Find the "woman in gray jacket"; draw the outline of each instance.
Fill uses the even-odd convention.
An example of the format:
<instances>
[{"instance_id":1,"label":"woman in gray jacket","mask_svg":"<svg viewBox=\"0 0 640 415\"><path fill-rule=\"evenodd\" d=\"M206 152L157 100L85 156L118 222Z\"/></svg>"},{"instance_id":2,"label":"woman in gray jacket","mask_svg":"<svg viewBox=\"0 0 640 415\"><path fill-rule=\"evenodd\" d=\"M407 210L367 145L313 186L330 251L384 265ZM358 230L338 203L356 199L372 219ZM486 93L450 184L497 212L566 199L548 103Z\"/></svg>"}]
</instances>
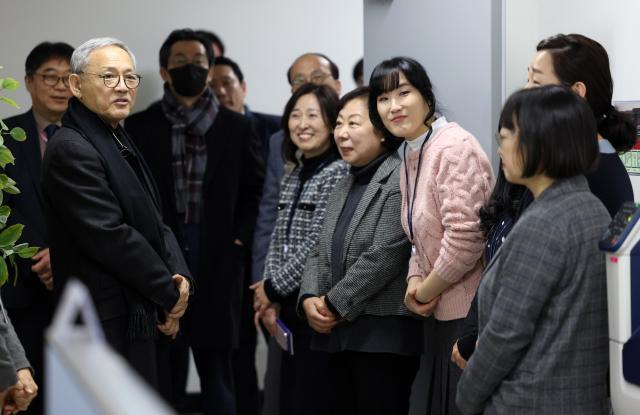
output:
<instances>
[{"instance_id":1,"label":"woman in gray jacket","mask_svg":"<svg viewBox=\"0 0 640 415\"><path fill-rule=\"evenodd\" d=\"M598 242L610 222L609 213L600 200L592 194L584 176L597 163L598 151L596 121L587 102L564 86L547 86L517 92L508 99L500 117L499 152L505 177L510 182L526 186L536 198L519 219L506 240L487 266L478 293L479 336L477 346L458 384L457 404L464 414L608 414L606 375L608 359L607 301L604 255L598 248Z\"/></svg>"},{"instance_id":2,"label":"woman in gray jacket","mask_svg":"<svg viewBox=\"0 0 640 415\"><path fill-rule=\"evenodd\" d=\"M385 138L371 124L368 112L368 88L358 88L341 98L334 136L343 160L351 165L350 174L336 185L327 203L326 215L317 246L307 261L303 276L298 308L315 332L311 344L312 349L329 352L330 405L332 414L404 414L408 412L411 386L419 365L419 357L422 352L422 323L405 306L403 300L406 289L405 277L411 248L402 228L399 215L401 203L399 180L400 157L397 151L400 141L394 138Z\"/></svg>"}]
</instances>

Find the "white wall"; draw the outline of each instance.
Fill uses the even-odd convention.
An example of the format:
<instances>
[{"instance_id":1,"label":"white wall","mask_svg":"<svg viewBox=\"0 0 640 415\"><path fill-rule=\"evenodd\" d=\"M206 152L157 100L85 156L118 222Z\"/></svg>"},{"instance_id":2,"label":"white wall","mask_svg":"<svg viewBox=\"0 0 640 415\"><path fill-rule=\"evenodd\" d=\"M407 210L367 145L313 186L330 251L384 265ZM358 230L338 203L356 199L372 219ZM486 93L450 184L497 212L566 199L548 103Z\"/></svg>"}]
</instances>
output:
<instances>
[{"instance_id":1,"label":"white wall","mask_svg":"<svg viewBox=\"0 0 640 415\"><path fill-rule=\"evenodd\" d=\"M523 86L526 81L526 69L535 52L536 44L545 37L560 33L579 33L595 39L604 46L609 55L614 83L613 100L640 100L640 82L638 82L638 69L640 65L640 56L638 44L640 37L640 25L637 20L640 15L640 1L636 0L506 0L506 57L507 67L506 74L507 92L509 93Z\"/></svg>"},{"instance_id":2,"label":"white wall","mask_svg":"<svg viewBox=\"0 0 640 415\"><path fill-rule=\"evenodd\" d=\"M280 114L291 92L285 74L292 61L301 53L313 51L324 53L337 63L340 69L344 92L355 87L351 77L352 67L363 54L363 1L349 0L155 0L151 1L125 0L98 1L94 0L2 0L0 8L0 65L4 66L0 76L12 76L20 80L24 77L24 61L29 51L38 43L45 40L61 40L76 46L92 37L113 36L122 40L130 46L138 61L138 70L144 77L141 85L135 110L139 111L162 95L162 82L159 76L158 50L171 30L186 27L214 30L224 40L227 50L226 55L237 61L243 70L248 84L247 102L257 111ZM0 117L6 117L23 111L31 105L26 90L22 89L6 94L20 103L24 110L15 110L0 104Z\"/></svg>"},{"instance_id":3,"label":"white wall","mask_svg":"<svg viewBox=\"0 0 640 415\"><path fill-rule=\"evenodd\" d=\"M366 79L379 61L396 56L409 56L419 61L426 69L433 84L438 105L449 121L455 121L475 135L488 155L497 163L494 135L497 125L497 119L502 103L502 0L395 0L365 0L365 69Z\"/></svg>"},{"instance_id":4,"label":"white wall","mask_svg":"<svg viewBox=\"0 0 640 415\"><path fill-rule=\"evenodd\" d=\"M640 37L640 25L637 20L640 15L640 0L630 0L506 0L506 92L510 93L524 85L527 74L526 69L535 52L535 47L541 39L559 33L580 33L596 40L603 45L608 52L614 84L613 101L640 101L640 83L638 79L638 68L640 68L640 56L638 44ZM640 176L631 174L631 178L636 202L640 202Z\"/></svg>"}]
</instances>

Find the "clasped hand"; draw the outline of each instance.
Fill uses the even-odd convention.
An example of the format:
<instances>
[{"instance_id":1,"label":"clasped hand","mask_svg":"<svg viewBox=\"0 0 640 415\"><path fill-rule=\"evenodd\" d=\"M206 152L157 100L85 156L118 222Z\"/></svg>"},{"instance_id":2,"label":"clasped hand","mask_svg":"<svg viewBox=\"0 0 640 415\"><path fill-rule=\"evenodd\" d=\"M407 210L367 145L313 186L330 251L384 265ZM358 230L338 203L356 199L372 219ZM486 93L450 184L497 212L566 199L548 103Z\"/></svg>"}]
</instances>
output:
<instances>
[{"instance_id":1,"label":"clasped hand","mask_svg":"<svg viewBox=\"0 0 640 415\"><path fill-rule=\"evenodd\" d=\"M325 302L325 296L321 297L308 297L303 302L303 308L307 318L308 323L312 329L319 333L327 334L339 323L339 317L330 311Z\"/></svg>"},{"instance_id":2,"label":"clasped hand","mask_svg":"<svg viewBox=\"0 0 640 415\"><path fill-rule=\"evenodd\" d=\"M17 383L9 388L5 391L0 391L0 403L2 406L2 415L11 415L16 414L20 411L26 411L31 402L37 395L38 387L32 377L30 369L26 368L18 370L16 374L18 379Z\"/></svg>"},{"instance_id":3,"label":"clasped hand","mask_svg":"<svg viewBox=\"0 0 640 415\"><path fill-rule=\"evenodd\" d=\"M416 314L426 317L432 314L436 307L441 296L438 296L426 303L419 302L416 298L417 291L422 281L419 276L411 276L408 281L408 286L405 295L404 302L408 309Z\"/></svg>"},{"instance_id":4,"label":"clasped hand","mask_svg":"<svg viewBox=\"0 0 640 415\"><path fill-rule=\"evenodd\" d=\"M262 315L267 308L272 304L265 292L264 285L264 280L252 284L249 288L254 292L253 305L254 311L259 314Z\"/></svg>"},{"instance_id":5,"label":"clasped hand","mask_svg":"<svg viewBox=\"0 0 640 415\"><path fill-rule=\"evenodd\" d=\"M162 324L157 326L162 333L175 339L179 330L179 320L184 314L188 306L189 292L190 287L188 279L183 276L177 274L172 277L178 289L179 293L179 299L170 311L165 311L165 322Z\"/></svg>"}]
</instances>

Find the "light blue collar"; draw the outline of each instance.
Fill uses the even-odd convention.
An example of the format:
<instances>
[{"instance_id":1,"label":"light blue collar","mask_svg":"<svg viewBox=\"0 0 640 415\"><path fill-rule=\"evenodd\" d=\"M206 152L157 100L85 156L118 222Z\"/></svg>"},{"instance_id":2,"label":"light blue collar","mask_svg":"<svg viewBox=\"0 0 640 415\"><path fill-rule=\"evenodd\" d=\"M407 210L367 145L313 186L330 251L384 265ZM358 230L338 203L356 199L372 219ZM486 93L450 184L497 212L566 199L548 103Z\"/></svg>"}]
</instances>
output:
<instances>
[{"instance_id":1,"label":"light blue collar","mask_svg":"<svg viewBox=\"0 0 640 415\"><path fill-rule=\"evenodd\" d=\"M599 152L603 154L612 154L617 152L610 142L606 139L603 139L598 141L599 147Z\"/></svg>"}]
</instances>

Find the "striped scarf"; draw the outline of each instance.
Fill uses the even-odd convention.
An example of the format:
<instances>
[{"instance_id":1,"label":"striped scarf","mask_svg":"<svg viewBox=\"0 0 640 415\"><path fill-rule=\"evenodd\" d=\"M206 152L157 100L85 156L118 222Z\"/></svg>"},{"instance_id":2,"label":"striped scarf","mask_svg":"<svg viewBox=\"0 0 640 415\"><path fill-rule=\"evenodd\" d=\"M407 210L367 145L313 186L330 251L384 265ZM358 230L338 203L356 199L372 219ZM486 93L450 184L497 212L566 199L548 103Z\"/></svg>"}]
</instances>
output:
<instances>
[{"instance_id":1,"label":"striped scarf","mask_svg":"<svg viewBox=\"0 0 640 415\"><path fill-rule=\"evenodd\" d=\"M172 124L172 167L174 179L174 190L177 213L183 217L186 224L196 224L200 222L204 178L207 162L207 151L205 135L215 120L218 112L218 102L216 98L208 87L193 107L187 108L181 105L165 83L165 91L161 103L164 114Z\"/></svg>"}]
</instances>

